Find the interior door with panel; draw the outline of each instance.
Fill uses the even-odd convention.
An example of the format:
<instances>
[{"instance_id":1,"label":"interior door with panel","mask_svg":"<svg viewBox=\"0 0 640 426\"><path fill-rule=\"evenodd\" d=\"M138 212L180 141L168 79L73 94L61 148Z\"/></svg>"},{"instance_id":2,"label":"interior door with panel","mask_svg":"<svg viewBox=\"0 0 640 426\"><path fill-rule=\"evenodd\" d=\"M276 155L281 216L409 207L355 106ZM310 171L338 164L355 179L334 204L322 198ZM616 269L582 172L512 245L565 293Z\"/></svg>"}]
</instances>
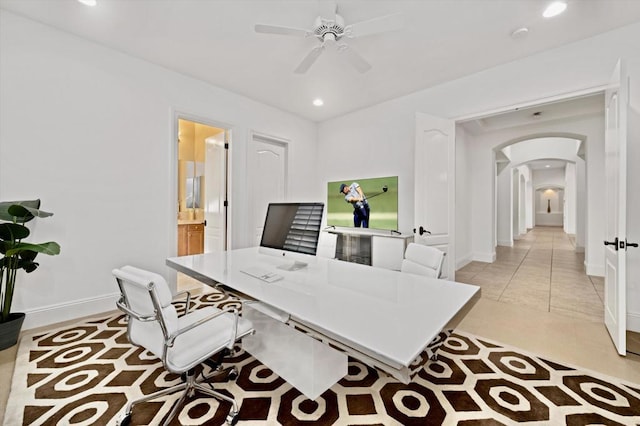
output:
<instances>
[{"instance_id":1,"label":"interior door with panel","mask_svg":"<svg viewBox=\"0 0 640 426\"><path fill-rule=\"evenodd\" d=\"M625 61L620 61L617 66L610 81L610 86L605 93L605 168L606 190L605 229L605 280L604 321L619 354L626 355L626 224L627 220L626 213L626 162L628 85L629 81Z\"/></svg>"},{"instance_id":2,"label":"interior door with panel","mask_svg":"<svg viewBox=\"0 0 640 426\"><path fill-rule=\"evenodd\" d=\"M261 238L268 204L272 202L282 202L286 199L287 153L287 143L276 139L253 133L249 150L250 179L249 184L251 197L249 204L251 218L253 243L259 245Z\"/></svg>"},{"instance_id":3,"label":"interior door with panel","mask_svg":"<svg viewBox=\"0 0 640 426\"><path fill-rule=\"evenodd\" d=\"M454 280L455 274L454 226L455 214L454 210L455 194L455 121L420 113L416 113L415 173L415 195L414 199L415 207L414 222L415 242L436 247L446 253L441 278Z\"/></svg>"},{"instance_id":4,"label":"interior door with panel","mask_svg":"<svg viewBox=\"0 0 640 426\"><path fill-rule=\"evenodd\" d=\"M226 178L227 174L228 136L229 131L225 130L215 135L205 139L205 170L206 182L204 191L205 195L204 211L206 223L204 239L204 252L224 251L227 247L226 223L227 195L227 183Z\"/></svg>"}]
</instances>

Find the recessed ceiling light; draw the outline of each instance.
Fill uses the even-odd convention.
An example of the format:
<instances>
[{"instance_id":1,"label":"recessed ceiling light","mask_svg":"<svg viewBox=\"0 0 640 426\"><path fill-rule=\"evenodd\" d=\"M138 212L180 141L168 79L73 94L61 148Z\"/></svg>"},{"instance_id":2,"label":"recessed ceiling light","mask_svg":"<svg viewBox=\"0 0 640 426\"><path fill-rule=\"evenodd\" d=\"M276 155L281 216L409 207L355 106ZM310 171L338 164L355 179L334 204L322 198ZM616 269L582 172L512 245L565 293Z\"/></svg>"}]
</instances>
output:
<instances>
[{"instance_id":1,"label":"recessed ceiling light","mask_svg":"<svg viewBox=\"0 0 640 426\"><path fill-rule=\"evenodd\" d=\"M76 0L79 2L87 6L91 6L92 7L97 5L97 0Z\"/></svg>"},{"instance_id":2,"label":"recessed ceiling light","mask_svg":"<svg viewBox=\"0 0 640 426\"><path fill-rule=\"evenodd\" d=\"M546 168L550 168L550 165L545 165Z\"/></svg>"},{"instance_id":3,"label":"recessed ceiling light","mask_svg":"<svg viewBox=\"0 0 640 426\"><path fill-rule=\"evenodd\" d=\"M543 17L548 18L556 16L562 13L566 10L568 4L564 1L554 1L547 7L543 13Z\"/></svg>"},{"instance_id":4,"label":"recessed ceiling light","mask_svg":"<svg viewBox=\"0 0 640 426\"><path fill-rule=\"evenodd\" d=\"M317 98L313 100L313 105L318 107L323 105L324 103L323 99Z\"/></svg>"}]
</instances>

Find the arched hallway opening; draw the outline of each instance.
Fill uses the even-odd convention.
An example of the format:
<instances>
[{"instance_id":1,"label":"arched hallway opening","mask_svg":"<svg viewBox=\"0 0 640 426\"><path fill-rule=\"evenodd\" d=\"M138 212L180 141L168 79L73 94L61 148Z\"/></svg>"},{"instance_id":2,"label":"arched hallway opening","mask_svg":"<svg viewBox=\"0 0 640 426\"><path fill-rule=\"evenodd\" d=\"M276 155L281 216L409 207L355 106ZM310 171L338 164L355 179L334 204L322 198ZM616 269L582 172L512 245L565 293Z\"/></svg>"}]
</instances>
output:
<instances>
[{"instance_id":1,"label":"arched hallway opening","mask_svg":"<svg viewBox=\"0 0 640 426\"><path fill-rule=\"evenodd\" d=\"M497 246L495 263L471 262L456 272L456 281L482 286L482 297L510 304L524 306L547 312L552 312L599 323L603 322L604 277L587 276L584 270L584 253L575 251L575 240L564 232L562 227L548 227L540 226L532 229L515 242L513 247Z\"/></svg>"}]
</instances>

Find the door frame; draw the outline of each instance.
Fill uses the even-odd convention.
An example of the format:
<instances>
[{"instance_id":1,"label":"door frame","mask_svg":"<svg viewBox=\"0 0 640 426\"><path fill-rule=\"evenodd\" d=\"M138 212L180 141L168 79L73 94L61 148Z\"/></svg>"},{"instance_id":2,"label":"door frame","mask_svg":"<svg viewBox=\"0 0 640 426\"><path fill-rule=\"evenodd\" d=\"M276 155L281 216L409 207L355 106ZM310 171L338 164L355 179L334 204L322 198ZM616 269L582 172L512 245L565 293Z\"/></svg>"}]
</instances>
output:
<instances>
[{"instance_id":1,"label":"door frame","mask_svg":"<svg viewBox=\"0 0 640 426\"><path fill-rule=\"evenodd\" d=\"M481 111L458 116L451 118L456 126L465 122L493 116L515 111L520 109L533 107L545 104L563 102L572 99L589 96L606 91L608 84L605 84L568 92L546 97L534 99ZM491 234L493 237L492 245L494 250L493 255L493 261L495 261L495 248L498 242L497 239L497 181L495 165L496 164L495 149L493 155L492 198L493 218L491 222L493 228ZM542 137L548 134L543 133L537 133L535 137ZM563 137L573 137L574 135L567 134ZM557 136L560 134L554 133L548 136ZM587 230L585 227L585 241L587 240L586 236ZM529 139L529 137L521 140Z\"/></svg>"},{"instance_id":2,"label":"door frame","mask_svg":"<svg viewBox=\"0 0 640 426\"><path fill-rule=\"evenodd\" d=\"M202 124L213 127L224 129L228 139L229 147L227 151L227 168L226 173L227 201L225 231L226 238L225 249L230 250L232 243L232 210L233 204L231 199L233 194L232 189L232 148L233 126L227 123L208 118L176 109L172 110L172 121L171 128L172 136L169 148L170 152L169 159L170 163L169 168L170 172L168 178L169 192L168 209L171 213L171 217L169 223L169 244L170 248L169 257L177 256L177 230L178 222L176 204L178 197L178 136L178 120L181 119Z\"/></svg>"}]
</instances>

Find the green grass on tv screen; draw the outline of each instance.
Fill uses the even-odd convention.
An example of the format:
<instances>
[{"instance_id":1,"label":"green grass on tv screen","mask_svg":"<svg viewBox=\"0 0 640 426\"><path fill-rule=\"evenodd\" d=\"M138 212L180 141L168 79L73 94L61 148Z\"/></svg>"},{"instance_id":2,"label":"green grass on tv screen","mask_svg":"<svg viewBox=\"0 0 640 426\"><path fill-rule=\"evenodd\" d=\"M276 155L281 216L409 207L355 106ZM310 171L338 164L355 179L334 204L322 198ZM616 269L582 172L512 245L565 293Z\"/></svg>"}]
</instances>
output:
<instances>
[{"instance_id":1,"label":"green grass on tv screen","mask_svg":"<svg viewBox=\"0 0 640 426\"><path fill-rule=\"evenodd\" d=\"M339 192L341 184L351 185L354 181L359 184L368 200L370 212L369 228L391 230L398 230L398 176L360 179L331 182L327 183L327 225L343 227L354 227L353 206L345 200L345 195ZM387 191L382 190L386 187Z\"/></svg>"}]
</instances>

